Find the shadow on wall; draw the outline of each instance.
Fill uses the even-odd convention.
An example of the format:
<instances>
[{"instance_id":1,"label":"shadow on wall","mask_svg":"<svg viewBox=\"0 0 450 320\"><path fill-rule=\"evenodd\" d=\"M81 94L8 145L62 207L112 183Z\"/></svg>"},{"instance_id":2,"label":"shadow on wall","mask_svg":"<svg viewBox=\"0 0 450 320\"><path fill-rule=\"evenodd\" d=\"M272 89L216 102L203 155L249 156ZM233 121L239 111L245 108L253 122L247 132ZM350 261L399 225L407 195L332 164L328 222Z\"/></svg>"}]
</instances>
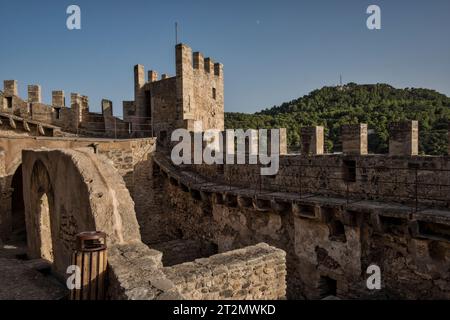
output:
<instances>
[{"instance_id":1,"label":"shadow on wall","mask_svg":"<svg viewBox=\"0 0 450 320\"><path fill-rule=\"evenodd\" d=\"M13 176L11 186L12 191L11 200L11 228L12 234L11 238L15 241L26 242L25 211L23 197L22 167L20 164Z\"/></svg>"}]
</instances>

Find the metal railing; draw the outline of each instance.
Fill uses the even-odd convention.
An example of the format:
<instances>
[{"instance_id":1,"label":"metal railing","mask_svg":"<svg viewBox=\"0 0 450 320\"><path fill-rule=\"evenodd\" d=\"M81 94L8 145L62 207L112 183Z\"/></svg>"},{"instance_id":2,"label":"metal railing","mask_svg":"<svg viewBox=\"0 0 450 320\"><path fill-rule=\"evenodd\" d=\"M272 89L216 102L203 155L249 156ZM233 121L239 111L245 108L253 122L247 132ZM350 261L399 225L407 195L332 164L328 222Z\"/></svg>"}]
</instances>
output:
<instances>
[{"instance_id":1,"label":"metal railing","mask_svg":"<svg viewBox=\"0 0 450 320\"><path fill-rule=\"evenodd\" d=\"M416 212L430 208L444 209L450 207L450 169L425 168L417 166L401 167L372 166L368 165L362 166L357 164L353 167L340 165L293 164L288 167L282 167L276 176L263 176L252 171L227 170L225 165L224 174L220 173L213 177L207 175L209 174L194 165L183 168L183 170L192 170L201 176L198 179L216 182L226 185L227 190L252 189L255 194L281 192L294 193L300 198L304 198L318 196L343 198L349 204L365 200L382 201L404 204L412 208L412 212ZM348 177L345 171L354 171L354 177ZM232 165L238 169L240 165ZM246 181L245 175L250 176ZM254 167L259 168L256 164Z\"/></svg>"}]
</instances>

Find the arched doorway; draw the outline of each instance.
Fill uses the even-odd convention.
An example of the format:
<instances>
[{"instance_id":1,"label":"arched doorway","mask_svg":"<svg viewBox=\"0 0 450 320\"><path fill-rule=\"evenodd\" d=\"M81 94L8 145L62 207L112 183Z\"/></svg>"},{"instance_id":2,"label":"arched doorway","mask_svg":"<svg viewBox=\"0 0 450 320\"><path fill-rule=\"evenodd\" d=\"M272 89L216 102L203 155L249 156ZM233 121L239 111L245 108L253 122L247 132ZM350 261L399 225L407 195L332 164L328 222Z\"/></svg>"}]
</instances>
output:
<instances>
[{"instance_id":1,"label":"arched doorway","mask_svg":"<svg viewBox=\"0 0 450 320\"><path fill-rule=\"evenodd\" d=\"M40 245L41 257L46 260L50 262L54 261L52 233L51 223L50 210L49 196L44 192L39 199L39 209L40 241L41 241Z\"/></svg>"},{"instance_id":2,"label":"arched doorway","mask_svg":"<svg viewBox=\"0 0 450 320\"><path fill-rule=\"evenodd\" d=\"M26 233L25 214L23 194L22 168L22 167L20 164L14 173L11 184L12 191L11 200L11 224L12 238L13 240L26 242Z\"/></svg>"},{"instance_id":3,"label":"arched doorway","mask_svg":"<svg viewBox=\"0 0 450 320\"><path fill-rule=\"evenodd\" d=\"M29 240L35 239L33 241L28 241L29 249L31 244L36 247L39 257L52 263L55 262L56 238L55 226L57 225L56 218L54 211L54 195L48 171L45 165L40 161L36 161L33 166L31 178L31 184L26 192L30 192L31 197L29 198L31 211L28 217L29 219L30 225L33 226L31 231L32 236Z\"/></svg>"}]
</instances>

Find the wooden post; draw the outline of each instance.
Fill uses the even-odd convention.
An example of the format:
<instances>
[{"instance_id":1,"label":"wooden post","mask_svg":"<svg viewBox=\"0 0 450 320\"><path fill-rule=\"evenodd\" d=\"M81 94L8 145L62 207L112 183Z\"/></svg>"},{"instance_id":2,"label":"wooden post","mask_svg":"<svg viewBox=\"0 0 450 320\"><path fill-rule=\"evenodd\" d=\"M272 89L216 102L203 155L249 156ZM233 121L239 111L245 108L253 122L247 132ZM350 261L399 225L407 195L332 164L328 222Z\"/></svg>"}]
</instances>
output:
<instances>
[{"instance_id":1,"label":"wooden post","mask_svg":"<svg viewBox=\"0 0 450 320\"><path fill-rule=\"evenodd\" d=\"M106 234L102 232L84 232L80 233L76 236L77 242L77 247L72 256L72 264L77 266L81 272L80 277L81 287L72 289L70 295L70 300L103 300L105 297L105 285L107 266Z\"/></svg>"}]
</instances>

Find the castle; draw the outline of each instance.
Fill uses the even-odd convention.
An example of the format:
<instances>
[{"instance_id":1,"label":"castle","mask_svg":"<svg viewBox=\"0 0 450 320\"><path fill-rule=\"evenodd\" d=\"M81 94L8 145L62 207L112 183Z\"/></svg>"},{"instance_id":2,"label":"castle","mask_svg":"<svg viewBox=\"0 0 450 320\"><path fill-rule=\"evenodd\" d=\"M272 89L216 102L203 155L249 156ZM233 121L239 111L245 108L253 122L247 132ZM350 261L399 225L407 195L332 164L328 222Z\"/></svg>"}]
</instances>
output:
<instances>
[{"instance_id":1,"label":"castle","mask_svg":"<svg viewBox=\"0 0 450 320\"><path fill-rule=\"evenodd\" d=\"M206 58L199 52L192 53L192 48L180 43L176 48L176 76L170 77L166 74L162 74L160 80L156 71L148 71L148 78L145 82L145 69L143 65L135 65L134 70L134 101L123 101L123 120L113 116L113 106L111 101L103 99L101 103L102 114L89 112L89 97L75 93L70 94L70 107L66 107L65 91L58 90L52 91L52 104L48 105L42 103L40 85L28 85L28 100L21 99L18 95L18 83L14 80L4 81L4 89L1 94L0 105L0 112L24 130L32 135L51 136L63 135L68 136L72 134L94 137L126 138L147 137L155 136L162 145L167 143L171 133L174 129L183 128L193 131L194 121L202 121L205 130L213 128L223 130L224 124L223 65L219 63L214 63L211 58ZM36 129L31 130L30 126Z\"/></svg>"},{"instance_id":2,"label":"castle","mask_svg":"<svg viewBox=\"0 0 450 320\"><path fill-rule=\"evenodd\" d=\"M101 115L90 114L86 97L72 94L71 108L65 107L63 92L54 92L51 107L41 103L39 86L30 86L28 102L17 97L17 82L7 80L0 98L0 237L5 244L21 235L27 240L23 248L30 262L44 259L56 277L64 278L76 234L81 231L100 230L108 235L109 297L113 299L309 299L321 299L331 296L347 299L390 299L450 299L450 157L419 155L418 121L406 121L390 124L389 154L368 154L368 129L366 124L346 125L341 128L342 154L324 153L324 128L320 126L301 128L302 154L288 154L284 129L279 151L280 171L274 176L260 176L260 164L173 165L166 152L171 132L177 128L195 129L193 123L201 119L205 128L224 130L223 67L180 43L176 48L176 76L158 79L155 71L149 71L147 83L143 66L135 66L135 99L124 103L123 121L113 116L111 103L103 100ZM381 268L381 290L367 288L368 269L372 264ZM37 265L29 262L4 259L0 257L0 264Z\"/></svg>"}]
</instances>

